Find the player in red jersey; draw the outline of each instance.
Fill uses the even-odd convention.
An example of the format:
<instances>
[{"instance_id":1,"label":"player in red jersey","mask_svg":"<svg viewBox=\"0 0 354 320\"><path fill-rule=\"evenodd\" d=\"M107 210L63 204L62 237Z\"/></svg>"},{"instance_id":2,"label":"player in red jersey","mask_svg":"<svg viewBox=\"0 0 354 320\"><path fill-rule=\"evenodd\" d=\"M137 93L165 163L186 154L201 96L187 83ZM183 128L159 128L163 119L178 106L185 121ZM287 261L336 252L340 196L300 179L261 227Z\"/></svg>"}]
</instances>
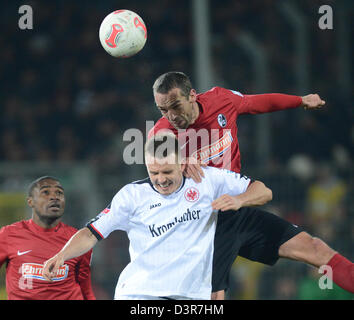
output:
<instances>
[{"instance_id":1,"label":"player in red jersey","mask_svg":"<svg viewBox=\"0 0 354 320\"><path fill-rule=\"evenodd\" d=\"M34 181L29 188L27 203L32 209L32 219L20 221L0 228L0 268L6 261L6 289L9 300L96 300L91 285L91 278L90 263L92 250L77 258L69 260L60 268L52 282L46 281L43 276L43 263L60 250L77 230L61 222L65 207L64 189L56 178L45 176Z\"/></svg>"},{"instance_id":2,"label":"player in red jersey","mask_svg":"<svg viewBox=\"0 0 354 320\"><path fill-rule=\"evenodd\" d=\"M149 137L161 130L170 130L176 134L184 147L184 156L189 159L189 163L186 167L185 176L194 178L198 183L203 175L200 165L207 165L225 168L240 173L241 168L239 144L237 138L237 127L236 120L240 114L256 114L301 107L308 109L319 109L326 103L316 94L312 94L301 97L283 94L272 94L244 95L236 91L219 87L215 87L206 92L198 94L185 74L181 72L169 72L158 77L153 86L154 99L157 106L163 116L149 132ZM254 208L242 208L236 212L232 211L219 214L214 244L214 257L212 281L214 299L224 299L224 291L228 286L230 269L235 259L238 255L250 260L272 265L281 257L301 261L317 267L327 265L332 268L333 276L333 281L347 291L354 292L354 264L328 246L324 241L310 235L301 228L290 223L269 212Z\"/></svg>"}]
</instances>

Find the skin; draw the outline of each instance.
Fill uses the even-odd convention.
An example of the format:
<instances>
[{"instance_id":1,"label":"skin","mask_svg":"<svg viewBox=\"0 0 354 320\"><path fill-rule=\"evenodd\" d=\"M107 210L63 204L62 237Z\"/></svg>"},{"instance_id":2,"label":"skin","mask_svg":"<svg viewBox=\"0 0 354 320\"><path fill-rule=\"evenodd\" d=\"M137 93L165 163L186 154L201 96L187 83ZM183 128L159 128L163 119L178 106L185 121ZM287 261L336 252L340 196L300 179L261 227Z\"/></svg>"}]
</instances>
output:
<instances>
[{"instance_id":1,"label":"skin","mask_svg":"<svg viewBox=\"0 0 354 320\"><path fill-rule=\"evenodd\" d=\"M162 115L167 118L170 123L177 129L186 129L195 122L199 115L199 107L197 101L196 102L197 96L196 90L192 89L188 97L184 96L179 88L174 88L166 94L163 94L155 92L154 95L155 102ZM201 167L206 167L206 164L192 165L188 164L188 159L185 159L184 175L188 178L193 178L196 182L200 183L204 174Z\"/></svg>"},{"instance_id":2,"label":"skin","mask_svg":"<svg viewBox=\"0 0 354 320\"><path fill-rule=\"evenodd\" d=\"M163 195L167 195L171 194L177 190L181 186L183 178L183 172L185 164L176 163L176 155L173 153L167 157L161 160L148 155L146 157L146 166L150 180L157 191Z\"/></svg>"},{"instance_id":3,"label":"skin","mask_svg":"<svg viewBox=\"0 0 354 320\"><path fill-rule=\"evenodd\" d=\"M64 190L60 183L54 180L46 179L39 182L37 186L33 190L32 195L27 198L27 203L32 209L32 218L35 223L40 226L44 228L52 228L56 226L60 221L64 213L65 207L65 201Z\"/></svg>"},{"instance_id":4,"label":"skin","mask_svg":"<svg viewBox=\"0 0 354 320\"><path fill-rule=\"evenodd\" d=\"M199 108L196 100L197 96L196 90L192 89L188 97L183 96L179 88L174 88L166 94L156 93L155 91L154 96L155 102L162 115L168 119L172 126L173 126L177 129L186 129L195 122L199 115Z\"/></svg>"}]
</instances>

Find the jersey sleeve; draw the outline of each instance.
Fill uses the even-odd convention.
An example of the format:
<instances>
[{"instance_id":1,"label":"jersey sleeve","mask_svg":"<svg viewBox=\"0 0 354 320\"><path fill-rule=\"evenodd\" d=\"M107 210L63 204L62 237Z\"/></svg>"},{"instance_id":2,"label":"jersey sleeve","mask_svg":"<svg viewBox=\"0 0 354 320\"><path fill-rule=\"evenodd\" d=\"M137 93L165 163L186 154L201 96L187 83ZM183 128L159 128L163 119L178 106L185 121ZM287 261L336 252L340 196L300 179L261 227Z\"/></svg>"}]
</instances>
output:
<instances>
[{"instance_id":1,"label":"jersey sleeve","mask_svg":"<svg viewBox=\"0 0 354 320\"><path fill-rule=\"evenodd\" d=\"M302 98L298 96L284 94L274 93L269 94L243 95L241 100L237 97L237 110L238 114L258 114L279 111L287 109L295 108L301 105L302 101Z\"/></svg>"},{"instance_id":2,"label":"jersey sleeve","mask_svg":"<svg viewBox=\"0 0 354 320\"><path fill-rule=\"evenodd\" d=\"M109 234L115 230L120 230L127 231L129 226L130 216L133 212L134 208L133 199L134 199L134 195L128 184L120 190L114 197L110 205L106 208L92 220L86 225L95 236L99 240L106 238L110 235Z\"/></svg>"},{"instance_id":3,"label":"jersey sleeve","mask_svg":"<svg viewBox=\"0 0 354 320\"><path fill-rule=\"evenodd\" d=\"M224 194L228 194L234 196L241 194L245 192L252 181L251 179L243 175L229 170L217 168L208 167L208 172L210 172L208 175L211 180L212 184L214 187L214 200Z\"/></svg>"},{"instance_id":4,"label":"jersey sleeve","mask_svg":"<svg viewBox=\"0 0 354 320\"><path fill-rule=\"evenodd\" d=\"M92 249L86 253L81 257L78 268L77 269L77 278L85 301L86 300L96 300L92 287L91 280L91 267Z\"/></svg>"},{"instance_id":5,"label":"jersey sleeve","mask_svg":"<svg viewBox=\"0 0 354 320\"><path fill-rule=\"evenodd\" d=\"M7 259L8 257L7 236L6 227L2 227L0 230L0 268Z\"/></svg>"}]
</instances>

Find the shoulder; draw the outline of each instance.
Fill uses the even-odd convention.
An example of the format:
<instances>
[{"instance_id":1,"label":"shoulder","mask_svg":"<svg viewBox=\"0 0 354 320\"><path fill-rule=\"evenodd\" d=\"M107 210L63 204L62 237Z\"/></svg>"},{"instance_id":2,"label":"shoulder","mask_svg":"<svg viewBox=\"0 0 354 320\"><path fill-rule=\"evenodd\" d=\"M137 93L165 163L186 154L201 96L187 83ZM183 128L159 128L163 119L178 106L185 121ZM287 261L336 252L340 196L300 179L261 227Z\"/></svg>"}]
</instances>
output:
<instances>
[{"instance_id":1,"label":"shoulder","mask_svg":"<svg viewBox=\"0 0 354 320\"><path fill-rule=\"evenodd\" d=\"M222 173L224 169L219 168L210 166L206 166L208 167L202 167L202 169L205 175L205 177L212 178L216 176L218 176Z\"/></svg>"},{"instance_id":2,"label":"shoulder","mask_svg":"<svg viewBox=\"0 0 354 320\"><path fill-rule=\"evenodd\" d=\"M20 221L13 223L9 225L4 226L1 228L0 229L0 233L3 234L8 234L12 233L21 232L22 230L27 228L27 221L23 220L21 221Z\"/></svg>"},{"instance_id":3,"label":"shoulder","mask_svg":"<svg viewBox=\"0 0 354 320\"><path fill-rule=\"evenodd\" d=\"M201 169L205 172L205 176L211 179L219 179L224 177L228 177L237 178L242 176L240 174L230 170L224 168L220 168L208 166Z\"/></svg>"},{"instance_id":4,"label":"shoulder","mask_svg":"<svg viewBox=\"0 0 354 320\"><path fill-rule=\"evenodd\" d=\"M214 87L209 90L203 93L197 94L197 102L202 106L204 110L212 110L213 113L218 110L222 110L227 107L233 105L238 104L243 100L243 95L237 91L228 89L221 87Z\"/></svg>"},{"instance_id":5,"label":"shoulder","mask_svg":"<svg viewBox=\"0 0 354 320\"><path fill-rule=\"evenodd\" d=\"M130 192L141 189L147 186L150 186L150 181L149 177L146 177L146 178L139 180L134 181L127 184L120 189L118 193L121 191L128 192Z\"/></svg>"},{"instance_id":6,"label":"shoulder","mask_svg":"<svg viewBox=\"0 0 354 320\"><path fill-rule=\"evenodd\" d=\"M226 96L234 94L235 91L221 87L217 86L215 86L209 90L204 92L197 95L197 99L203 99L210 98L208 99L215 97Z\"/></svg>"},{"instance_id":7,"label":"shoulder","mask_svg":"<svg viewBox=\"0 0 354 320\"><path fill-rule=\"evenodd\" d=\"M150 180L147 176L147 178L140 180L134 181L125 185L117 192L113 198L112 203L117 203L117 201L121 204L123 202L132 204L136 202L137 201L132 201L132 198L136 200L141 197L146 196L152 189Z\"/></svg>"}]
</instances>

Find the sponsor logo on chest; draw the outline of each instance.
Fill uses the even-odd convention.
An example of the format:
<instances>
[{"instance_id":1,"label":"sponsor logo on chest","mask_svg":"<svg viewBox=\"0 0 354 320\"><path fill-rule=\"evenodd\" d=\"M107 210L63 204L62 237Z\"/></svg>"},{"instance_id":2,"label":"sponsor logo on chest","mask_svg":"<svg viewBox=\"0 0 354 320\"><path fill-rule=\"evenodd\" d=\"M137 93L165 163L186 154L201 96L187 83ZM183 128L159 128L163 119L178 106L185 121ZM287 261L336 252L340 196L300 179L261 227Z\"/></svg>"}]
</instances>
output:
<instances>
[{"instance_id":1,"label":"sponsor logo on chest","mask_svg":"<svg viewBox=\"0 0 354 320\"><path fill-rule=\"evenodd\" d=\"M199 161L206 163L215 158L219 157L224 154L226 150L227 150L231 147L233 139L230 131L228 129L223 136L219 139L211 144L203 147L199 149L192 154L192 157L196 158Z\"/></svg>"},{"instance_id":2,"label":"sponsor logo on chest","mask_svg":"<svg viewBox=\"0 0 354 320\"><path fill-rule=\"evenodd\" d=\"M28 279L36 279L46 281L46 280L43 276L43 266L42 264L32 263L23 263L22 266L21 270L22 274L22 277ZM68 275L69 270L69 266L65 264L59 268L57 272L55 277L51 280L56 281L60 281L66 279Z\"/></svg>"},{"instance_id":3,"label":"sponsor logo on chest","mask_svg":"<svg viewBox=\"0 0 354 320\"><path fill-rule=\"evenodd\" d=\"M193 221L194 220L199 220L200 218L200 214L201 210L192 210L186 209L188 210L181 215L182 216L177 216L175 217L168 223L157 226L154 224L148 226L152 237L158 237L160 236L169 230L173 228L179 224Z\"/></svg>"}]
</instances>

